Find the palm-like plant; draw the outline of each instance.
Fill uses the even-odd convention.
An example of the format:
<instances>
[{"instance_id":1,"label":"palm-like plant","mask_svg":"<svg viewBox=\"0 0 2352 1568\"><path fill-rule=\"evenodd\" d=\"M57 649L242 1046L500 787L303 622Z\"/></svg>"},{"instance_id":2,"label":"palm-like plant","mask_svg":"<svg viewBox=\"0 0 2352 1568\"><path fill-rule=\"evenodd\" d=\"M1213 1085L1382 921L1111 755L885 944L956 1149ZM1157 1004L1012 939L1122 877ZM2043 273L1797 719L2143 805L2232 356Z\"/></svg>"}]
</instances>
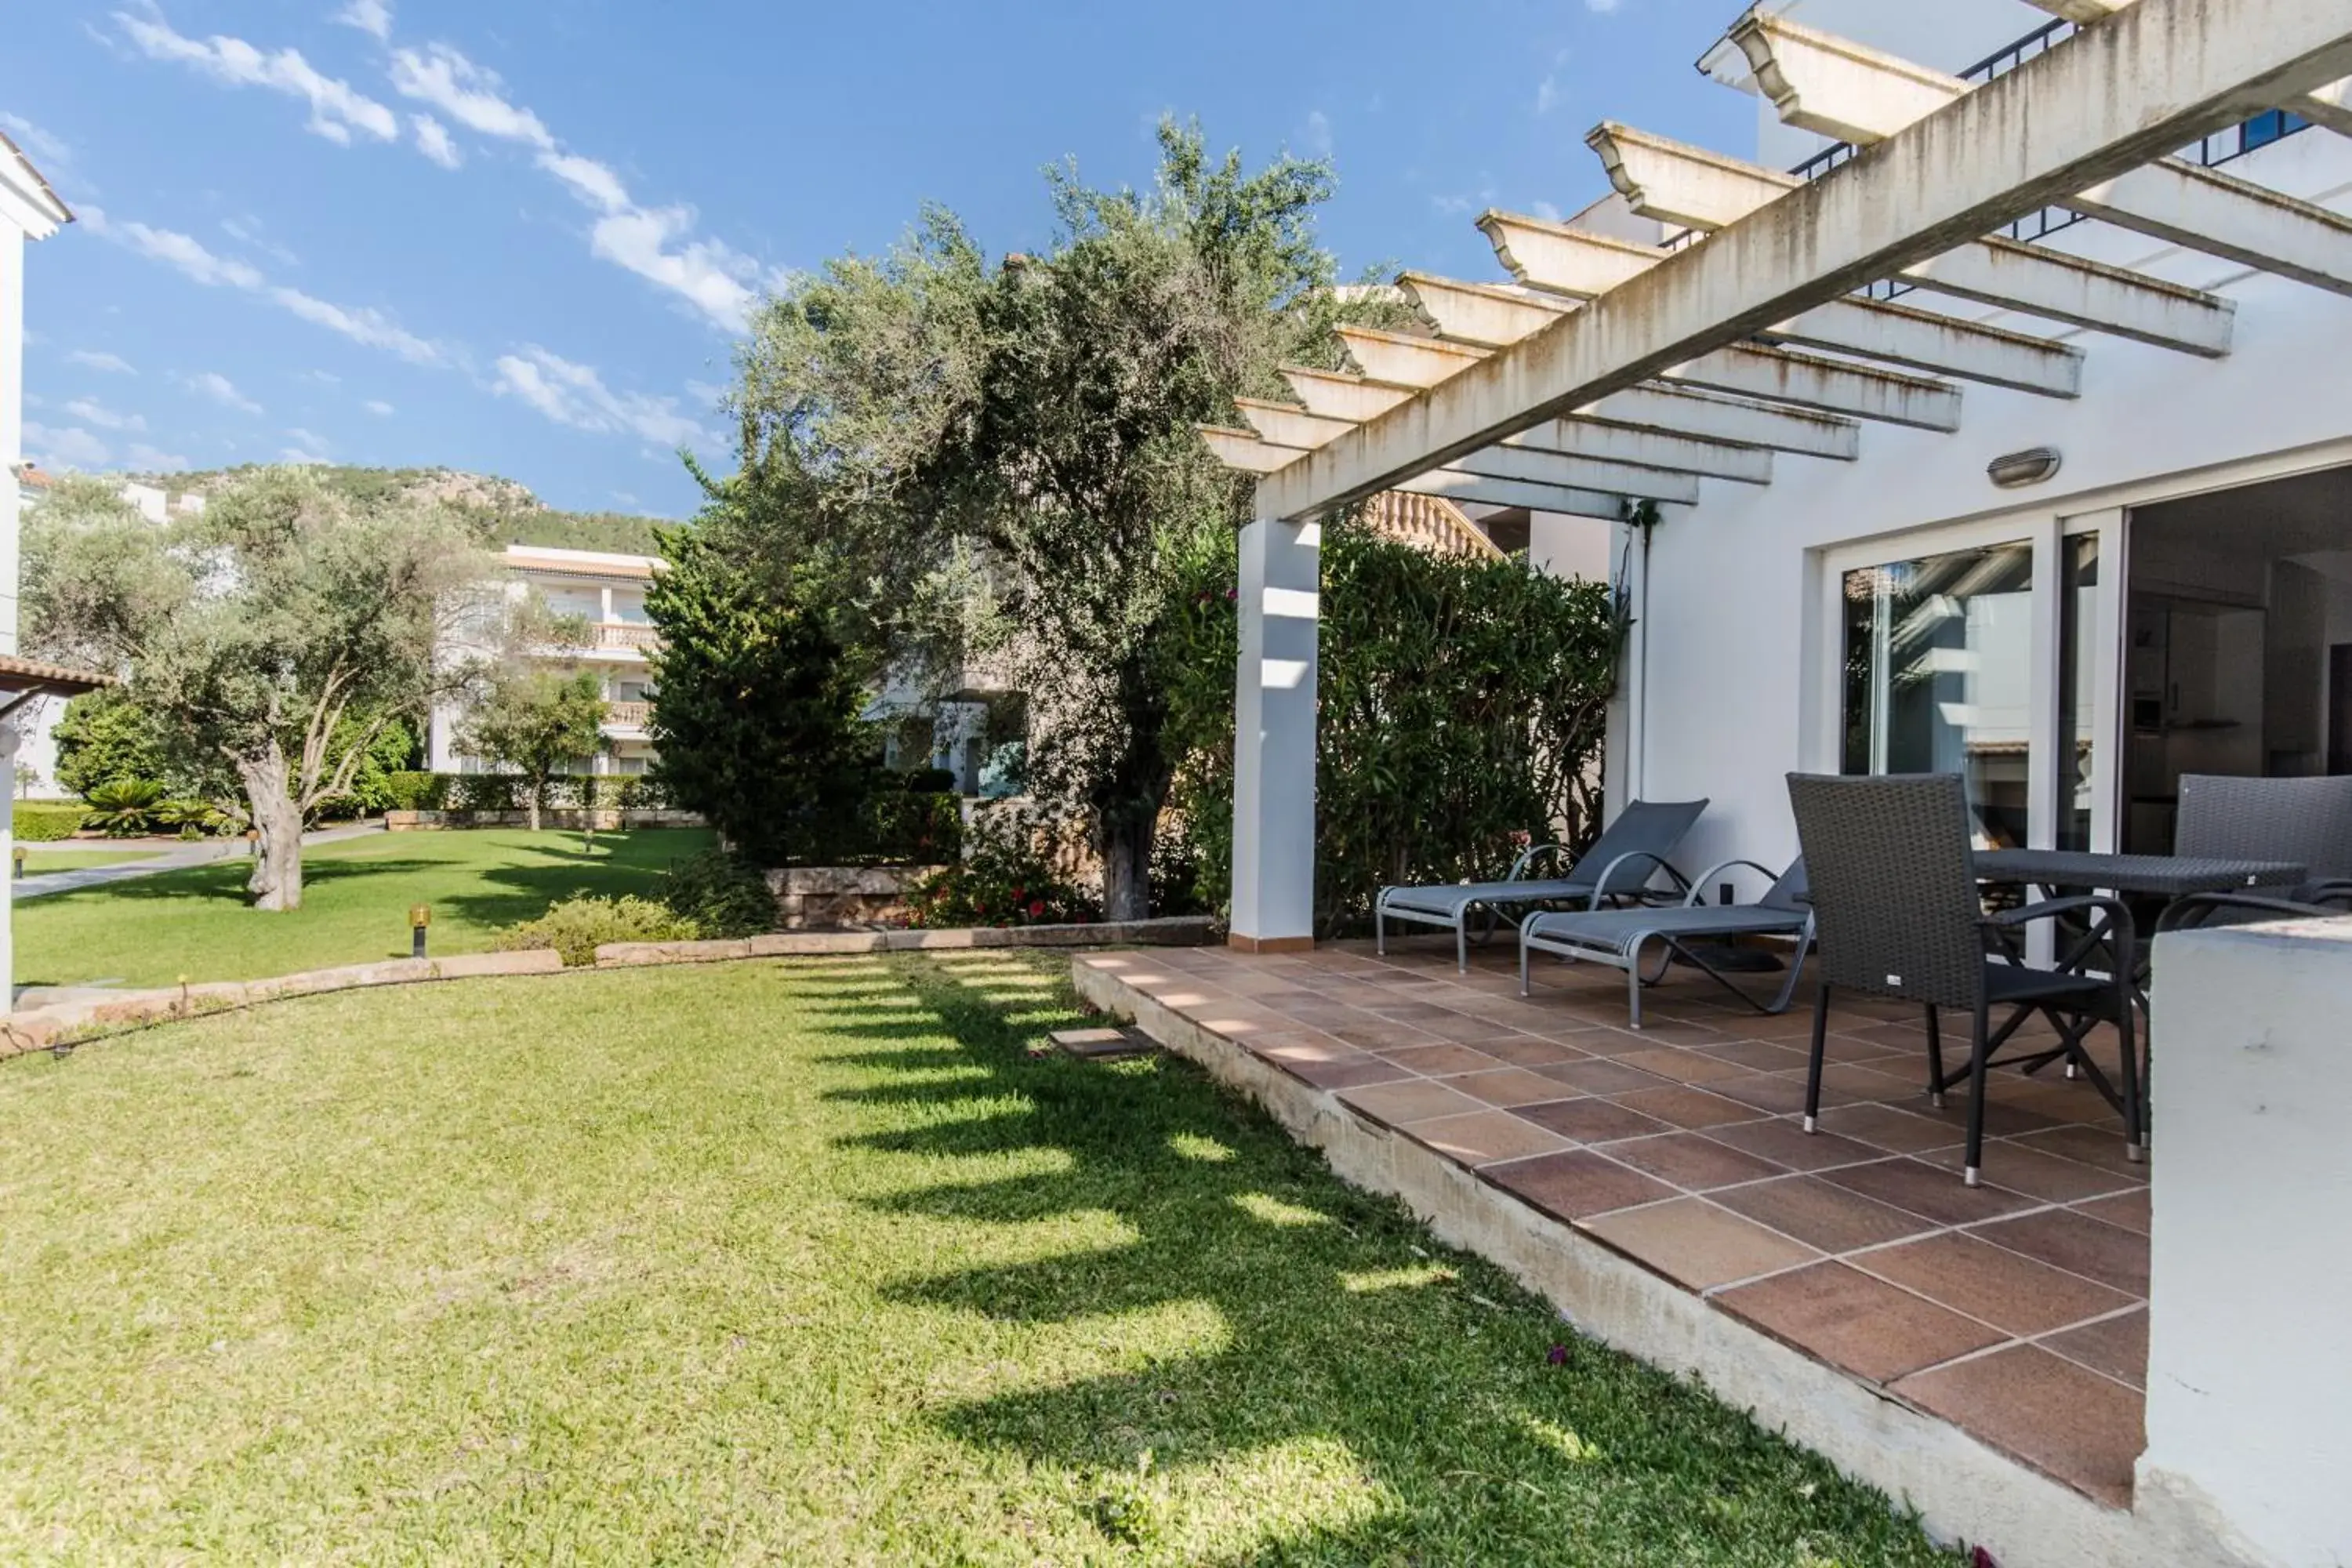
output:
<instances>
[{"instance_id":1,"label":"palm-like plant","mask_svg":"<svg viewBox=\"0 0 2352 1568\"><path fill-rule=\"evenodd\" d=\"M162 784L152 780L117 780L92 788L85 797L89 806L84 825L102 830L108 837L131 837L149 832L166 794Z\"/></svg>"}]
</instances>

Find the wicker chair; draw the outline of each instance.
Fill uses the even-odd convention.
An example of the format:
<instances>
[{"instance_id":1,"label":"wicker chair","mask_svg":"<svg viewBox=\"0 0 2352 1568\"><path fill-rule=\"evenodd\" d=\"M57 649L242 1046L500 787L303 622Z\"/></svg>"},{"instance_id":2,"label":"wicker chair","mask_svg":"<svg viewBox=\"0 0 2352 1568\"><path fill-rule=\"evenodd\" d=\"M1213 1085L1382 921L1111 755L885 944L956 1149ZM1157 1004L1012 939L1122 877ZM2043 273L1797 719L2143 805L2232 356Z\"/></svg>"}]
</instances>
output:
<instances>
[{"instance_id":1,"label":"wicker chair","mask_svg":"<svg viewBox=\"0 0 2352 1568\"><path fill-rule=\"evenodd\" d=\"M2277 895L2292 902L2325 903L2334 895L2352 891L2352 775L2271 778L2185 773L2179 779L2174 853L2185 857L2296 861L2305 868L2306 882Z\"/></svg>"},{"instance_id":2,"label":"wicker chair","mask_svg":"<svg viewBox=\"0 0 2352 1568\"><path fill-rule=\"evenodd\" d=\"M1834 991L1918 1002L1926 1010L1929 1098L1940 1107L1946 1089L1966 1079L1970 1096L1964 1180L1973 1187L1981 1178L1986 1072L1996 1064L2033 1071L2062 1058L2089 1079L2124 1119L2127 1158L2142 1158L2142 1111L2129 963L2116 960L2136 949L2131 917L2120 901L2093 895L2053 899L1988 918L1972 862L1967 805L1961 779L1950 774L1843 777L1790 774L1789 787L1815 912L1819 977L1803 1129L1818 1131L1827 1019ZM2086 922L2053 971L2026 967L2014 954L2013 939L2031 921L2075 916ZM1968 1066L1947 1073L1941 1050L1940 1015L1946 1009L1964 1011L1973 1021ZM2113 1022L2121 1035L2120 1086L2111 1083L2083 1044L2092 1026ZM2002 1059L1994 1055L2036 1013L2049 1019L2059 1034L2058 1046ZM1991 1016L1997 1007L2011 1010L1997 1028Z\"/></svg>"}]
</instances>

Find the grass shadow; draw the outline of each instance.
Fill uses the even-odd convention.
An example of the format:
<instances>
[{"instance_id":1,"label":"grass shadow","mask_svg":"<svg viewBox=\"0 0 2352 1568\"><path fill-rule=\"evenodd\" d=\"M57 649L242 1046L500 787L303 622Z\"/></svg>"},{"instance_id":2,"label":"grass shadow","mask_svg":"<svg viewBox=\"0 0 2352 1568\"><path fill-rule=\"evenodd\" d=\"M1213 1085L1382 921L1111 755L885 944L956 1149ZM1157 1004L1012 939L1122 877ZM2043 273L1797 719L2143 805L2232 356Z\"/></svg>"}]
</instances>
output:
<instances>
[{"instance_id":1,"label":"grass shadow","mask_svg":"<svg viewBox=\"0 0 2352 1568\"><path fill-rule=\"evenodd\" d=\"M1302 1439L1340 1446L1380 1500L1370 1518L1333 1527L1294 1517L1227 1562L1756 1563L1818 1560L1896 1563L1950 1562L1880 1497L1692 1386L1575 1336L1544 1303L1480 1260L1442 1249L1400 1205L1347 1187L1256 1109L1174 1058L1091 1064L1027 1053L1033 1026L1009 1023L998 1001L1032 1011L1034 995L987 996L985 969L908 960L897 966L956 1048L844 1054L881 1072L977 1065L986 1076L882 1086L842 1097L857 1104L924 1107L1019 1100L1028 1108L848 1136L842 1142L919 1159L1051 1150L1064 1157L1055 1172L978 1182L931 1182L867 1200L887 1210L1002 1225L1107 1212L1132 1239L1111 1247L903 1278L884 1289L886 1300L1036 1327L1206 1307L1224 1331L1216 1349L1155 1358L1149 1367L949 1403L931 1417L957 1438L1066 1468L1099 1488L1097 1523L1114 1542L1140 1546L1182 1534L1168 1477L1203 1474Z\"/></svg>"}]
</instances>

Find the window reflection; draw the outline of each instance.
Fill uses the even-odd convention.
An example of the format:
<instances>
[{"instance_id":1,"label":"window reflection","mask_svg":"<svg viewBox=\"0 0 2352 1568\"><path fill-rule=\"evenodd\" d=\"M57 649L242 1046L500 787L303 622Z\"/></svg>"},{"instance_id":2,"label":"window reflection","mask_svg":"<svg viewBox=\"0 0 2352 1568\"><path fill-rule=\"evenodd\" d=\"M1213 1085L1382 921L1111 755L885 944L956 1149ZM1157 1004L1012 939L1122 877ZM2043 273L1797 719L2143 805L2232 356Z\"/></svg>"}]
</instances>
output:
<instances>
[{"instance_id":1,"label":"window reflection","mask_svg":"<svg viewBox=\"0 0 2352 1568\"><path fill-rule=\"evenodd\" d=\"M1845 677L1843 771L1850 773L1958 773L1965 780L1979 843L1990 847L2026 843L2031 736L2032 550L2019 542L1889 563L1844 574Z\"/></svg>"}]
</instances>

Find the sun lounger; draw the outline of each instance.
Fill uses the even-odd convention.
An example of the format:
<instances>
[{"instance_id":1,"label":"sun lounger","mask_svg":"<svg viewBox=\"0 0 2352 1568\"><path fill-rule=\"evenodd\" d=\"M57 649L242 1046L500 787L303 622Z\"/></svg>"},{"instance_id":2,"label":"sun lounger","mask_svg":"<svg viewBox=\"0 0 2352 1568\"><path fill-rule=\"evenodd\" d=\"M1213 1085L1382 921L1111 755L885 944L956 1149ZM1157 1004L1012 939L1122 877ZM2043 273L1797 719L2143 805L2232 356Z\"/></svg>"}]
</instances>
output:
<instances>
[{"instance_id":1,"label":"sun lounger","mask_svg":"<svg viewBox=\"0 0 2352 1568\"><path fill-rule=\"evenodd\" d=\"M1656 874L1663 870L1681 893L1691 886L1666 860L1708 805L1705 799L1684 803L1631 802L1564 877L1538 879L1523 874L1544 854L1565 855L1559 846L1539 846L1520 854L1504 880L1448 885L1381 888L1375 900L1376 947L1384 955L1386 924L1391 921L1443 927L1455 932L1458 968L1467 972L1468 920L1475 910L1516 923L1520 911L1544 905L1578 902L1594 910L1609 900L1638 900Z\"/></svg>"},{"instance_id":2,"label":"sun lounger","mask_svg":"<svg viewBox=\"0 0 2352 1568\"><path fill-rule=\"evenodd\" d=\"M1700 901L1717 876L1741 866L1771 876L1769 868L1749 860L1727 861L1703 873L1683 905L1546 913L1528 917L1520 926L1520 993L1529 994L1529 962L1533 952L1551 952L1573 962L1598 963L1626 971L1632 1028L1640 1029L1643 986L1658 983L1677 956L1696 967L1761 1013L1779 1014L1789 1007L1812 940L1812 919L1808 900L1802 858L1778 877L1757 904L1709 905ZM1769 1004L1757 1001L1712 963L1704 947L1753 935L1797 939L1785 982ZM1656 974L1643 977L1643 953L1653 942L1660 947Z\"/></svg>"}]
</instances>

